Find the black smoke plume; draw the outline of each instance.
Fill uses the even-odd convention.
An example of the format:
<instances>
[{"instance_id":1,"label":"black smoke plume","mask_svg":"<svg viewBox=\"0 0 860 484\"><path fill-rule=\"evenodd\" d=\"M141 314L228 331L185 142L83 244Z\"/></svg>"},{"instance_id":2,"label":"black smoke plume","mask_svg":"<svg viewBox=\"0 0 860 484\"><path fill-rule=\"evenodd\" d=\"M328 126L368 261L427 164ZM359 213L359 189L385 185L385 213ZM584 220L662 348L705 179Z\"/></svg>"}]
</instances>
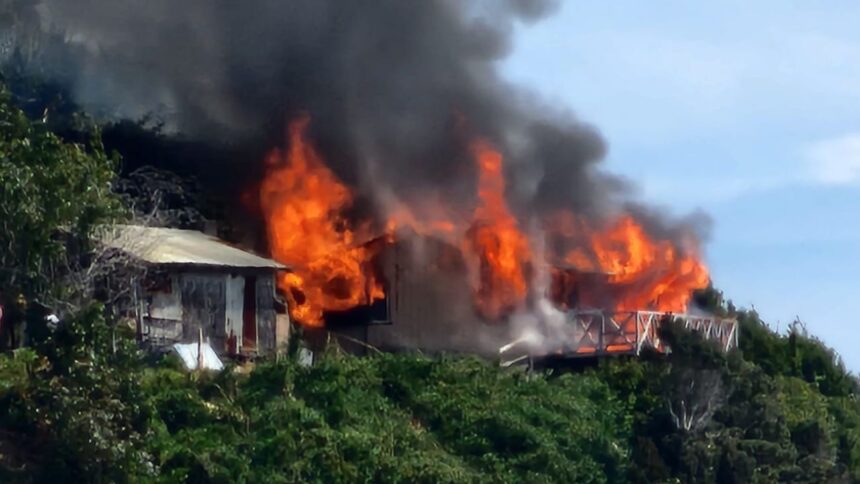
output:
<instances>
[{"instance_id":1,"label":"black smoke plume","mask_svg":"<svg viewBox=\"0 0 860 484\"><path fill-rule=\"evenodd\" d=\"M570 114L545 107L531 93L508 84L499 74L499 64L510 51L513 32L518 23L537 21L558 6L550 0L386 0L364 1L304 0L25 0L16 2L16 35L32 54L33 65L66 83L87 110L115 118L160 117L172 131L231 153L231 162L211 166L208 175L234 182L237 174L254 174L266 149L283 145L286 123L303 112L312 116L311 136L332 168L378 210L385 211L386 200L431 195L458 200L474 196L474 170L467 143L477 135L493 142L505 156L511 205L524 217L563 207L594 216L606 213L621 191L622 182L595 169L607 150L599 133Z\"/></svg>"}]
</instances>

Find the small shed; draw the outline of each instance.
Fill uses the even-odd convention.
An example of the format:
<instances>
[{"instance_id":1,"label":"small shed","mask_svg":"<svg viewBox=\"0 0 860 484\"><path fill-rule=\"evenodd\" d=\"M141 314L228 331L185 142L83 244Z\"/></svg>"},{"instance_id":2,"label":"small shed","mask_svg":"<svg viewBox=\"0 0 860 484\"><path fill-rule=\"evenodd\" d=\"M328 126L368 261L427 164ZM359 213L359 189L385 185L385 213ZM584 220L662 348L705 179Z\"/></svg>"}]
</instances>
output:
<instances>
[{"instance_id":1,"label":"small shed","mask_svg":"<svg viewBox=\"0 0 860 484\"><path fill-rule=\"evenodd\" d=\"M200 332L218 354L252 355L269 353L284 345L289 321L286 303L276 296L276 274L289 269L284 265L230 245L224 241L198 231L126 225L111 227L101 239L107 247L120 251L144 267L135 280L129 304L131 313L136 321L139 340L149 346L163 347L196 341Z\"/></svg>"}]
</instances>

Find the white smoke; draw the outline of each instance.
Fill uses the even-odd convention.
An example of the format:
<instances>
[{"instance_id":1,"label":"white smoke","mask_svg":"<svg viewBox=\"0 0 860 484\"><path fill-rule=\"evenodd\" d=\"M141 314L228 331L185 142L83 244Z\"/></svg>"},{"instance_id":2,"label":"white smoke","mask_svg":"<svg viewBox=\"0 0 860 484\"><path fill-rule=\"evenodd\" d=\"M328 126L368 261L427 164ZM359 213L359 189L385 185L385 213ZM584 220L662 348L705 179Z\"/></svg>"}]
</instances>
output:
<instances>
[{"instance_id":1,"label":"white smoke","mask_svg":"<svg viewBox=\"0 0 860 484\"><path fill-rule=\"evenodd\" d=\"M528 305L511 316L509 322L512 341L502 349L524 351L531 355L544 355L570 348L577 340L574 326L568 323L568 315L549 299L551 282L550 267L546 258L545 238L543 232L534 223L531 228L535 261L532 299Z\"/></svg>"}]
</instances>

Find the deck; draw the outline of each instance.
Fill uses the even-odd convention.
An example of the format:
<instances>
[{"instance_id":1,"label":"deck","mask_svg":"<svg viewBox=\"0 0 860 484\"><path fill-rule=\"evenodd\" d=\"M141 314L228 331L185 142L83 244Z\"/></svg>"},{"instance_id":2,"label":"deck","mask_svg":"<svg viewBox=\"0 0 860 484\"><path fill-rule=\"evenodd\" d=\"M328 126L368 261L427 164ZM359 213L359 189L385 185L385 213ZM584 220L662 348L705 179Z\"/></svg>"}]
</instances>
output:
<instances>
[{"instance_id":1,"label":"deck","mask_svg":"<svg viewBox=\"0 0 860 484\"><path fill-rule=\"evenodd\" d=\"M568 358L591 357L610 355L639 355L645 348L665 354L669 349L659 337L659 325L667 313L646 310L631 311L575 310L567 313L567 325L564 329L557 346L542 350L543 355L534 354L534 350L529 348L529 342L524 339L514 341L500 348L499 353L502 366L508 366L538 356L547 356L551 355ZM722 350L727 352L737 347L738 343L737 321L733 319L689 314L673 314L672 317L683 322L685 327L701 334L706 340L715 342Z\"/></svg>"}]
</instances>

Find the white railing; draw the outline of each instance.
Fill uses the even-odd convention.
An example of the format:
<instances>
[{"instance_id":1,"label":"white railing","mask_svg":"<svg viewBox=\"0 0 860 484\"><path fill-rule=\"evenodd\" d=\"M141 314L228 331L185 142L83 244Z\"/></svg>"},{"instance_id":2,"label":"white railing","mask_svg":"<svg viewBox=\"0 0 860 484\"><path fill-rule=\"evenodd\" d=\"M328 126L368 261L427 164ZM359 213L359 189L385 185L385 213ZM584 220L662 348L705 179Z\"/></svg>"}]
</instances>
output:
<instances>
[{"instance_id":1,"label":"white railing","mask_svg":"<svg viewBox=\"0 0 860 484\"><path fill-rule=\"evenodd\" d=\"M500 348L499 353L502 365L509 366L532 356L541 356L554 355L566 357L583 357L616 354L627 354L638 355L646 348L663 353L670 350L659 337L659 325L668 314L655 311L623 311L575 310L568 313L568 324L563 335L555 346L548 351L544 348L543 355L532 354L527 348L527 341L519 340L510 343ZM733 319L685 314L670 314L676 320L681 320L686 328L699 333L707 340L716 342L723 351L728 352L738 346L738 334L737 321Z\"/></svg>"}]
</instances>

